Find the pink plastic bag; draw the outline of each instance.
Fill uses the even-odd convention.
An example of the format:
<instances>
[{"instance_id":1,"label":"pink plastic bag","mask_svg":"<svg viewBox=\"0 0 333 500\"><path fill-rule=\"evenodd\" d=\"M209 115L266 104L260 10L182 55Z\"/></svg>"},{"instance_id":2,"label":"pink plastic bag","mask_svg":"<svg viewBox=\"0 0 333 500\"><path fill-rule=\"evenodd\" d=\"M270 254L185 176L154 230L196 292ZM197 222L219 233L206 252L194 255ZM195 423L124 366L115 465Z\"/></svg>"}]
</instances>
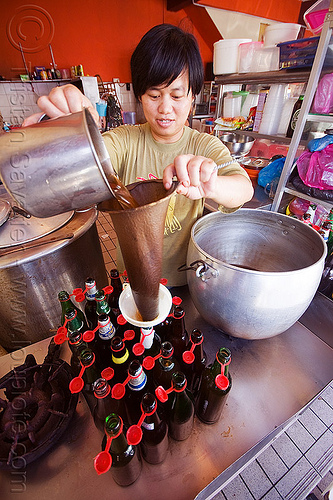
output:
<instances>
[{"instance_id":1,"label":"pink plastic bag","mask_svg":"<svg viewBox=\"0 0 333 500\"><path fill-rule=\"evenodd\" d=\"M314 99L312 107L312 113L327 114L333 112L333 73L330 74L327 74L322 77L318 85Z\"/></svg>"},{"instance_id":2,"label":"pink plastic bag","mask_svg":"<svg viewBox=\"0 0 333 500\"><path fill-rule=\"evenodd\" d=\"M311 187L318 188L321 190L333 190L333 144L329 144L324 150L314 152L306 151L298 158L297 165L298 173L304 184Z\"/></svg>"}]
</instances>

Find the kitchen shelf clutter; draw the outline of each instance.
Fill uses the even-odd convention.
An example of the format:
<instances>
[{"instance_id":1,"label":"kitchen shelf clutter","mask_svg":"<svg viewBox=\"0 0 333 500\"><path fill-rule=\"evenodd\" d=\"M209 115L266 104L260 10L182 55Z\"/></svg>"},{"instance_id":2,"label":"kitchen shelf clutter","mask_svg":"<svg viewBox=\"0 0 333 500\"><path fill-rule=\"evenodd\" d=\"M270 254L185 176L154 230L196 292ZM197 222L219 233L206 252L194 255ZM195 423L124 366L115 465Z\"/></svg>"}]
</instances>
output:
<instances>
[{"instance_id":1,"label":"kitchen shelf clutter","mask_svg":"<svg viewBox=\"0 0 333 500\"><path fill-rule=\"evenodd\" d=\"M320 79L326 74L333 72L331 61L333 16L333 0L331 0L330 9L326 15L312 67L305 68L281 69L277 71L219 75L215 76L215 82L218 87L218 91L215 120L222 115L223 98L230 85L246 85L247 90L251 86L268 89L284 84L304 84L301 92L304 96L294 131L291 138L279 133L267 134L238 129L231 131L237 134L249 134L258 139L262 139L285 144L287 148L286 160L276 190L271 209L275 211L283 211L292 197L300 197L313 203L319 204L330 210L333 205L333 201L306 194L295 188L290 182L291 175L294 170L301 148L307 146L308 140L306 132L311 126L311 130L316 129L315 136L325 135L324 129L333 128L333 114L317 114L312 112L311 108ZM217 136L220 132L215 132Z\"/></svg>"}]
</instances>

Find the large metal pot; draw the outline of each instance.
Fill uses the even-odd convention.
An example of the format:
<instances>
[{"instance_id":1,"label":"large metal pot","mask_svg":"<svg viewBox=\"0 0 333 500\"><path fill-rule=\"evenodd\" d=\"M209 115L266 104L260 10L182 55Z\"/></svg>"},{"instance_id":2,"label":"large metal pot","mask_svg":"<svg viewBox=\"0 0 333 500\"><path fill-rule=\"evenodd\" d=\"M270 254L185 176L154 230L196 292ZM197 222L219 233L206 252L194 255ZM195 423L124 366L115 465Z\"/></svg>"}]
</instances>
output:
<instances>
[{"instance_id":1,"label":"large metal pot","mask_svg":"<svg viewBox=\"0 0 333 500\"><path fill-rule=\"evenodd\" d=\"M233 336L248 339L260 339L274 336L285 331L295 323L308 307L318 287L323 270L325 258L327 251L325 242L316 231L298 220L274 212L248 209L241 209L232 214L212 213L201 218L193 226L187 256L187 277L190 294L196 307L205 320L217 328Z\"/></svg>"},{"instance_id":2,"label":"large metal pot","mask_svg":"<svg viewBox=\"0 0 333 500\"><path fill-rule=\"evenodd\" d=\"M15 200L17 204L36 217L42 218L64 213L71 210L82 209L106 200L113 196L108 176L114 173L103 139L89 111L85 109L80 112L41 122L24 128L16 129L0 136L0 177L7 190Z\"/></svg>"},{"instance_id":3,"label":"large metal pot","mask_svg":"<svg viewBox=\"0 0 333 500\"><path fill-rule=\"evenodd\" d=\"M69 213L47 219L27 219L15 216L0 227L0 283L1 297L0 320L0 344L7 350L18 349L54 334L60 325L61 309L57 296L59 291L66 290L70 293L77 287L83 287L86 277L91 276L95 278L98 286L102 287L108 284L101 248L95 223L97 216L97 210L92 208L86 211Z\"/></svg>"}]
</instances>

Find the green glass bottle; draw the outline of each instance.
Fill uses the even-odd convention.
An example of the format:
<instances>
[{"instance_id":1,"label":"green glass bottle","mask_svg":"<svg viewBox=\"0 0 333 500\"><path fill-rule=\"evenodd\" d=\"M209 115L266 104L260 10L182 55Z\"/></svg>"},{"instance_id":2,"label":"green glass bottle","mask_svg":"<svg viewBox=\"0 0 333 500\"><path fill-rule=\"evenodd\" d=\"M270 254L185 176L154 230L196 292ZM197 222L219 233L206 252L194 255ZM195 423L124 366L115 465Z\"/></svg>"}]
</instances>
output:
<instances>
[{"instance_id":1,"label":"green glass bottle","mask_svg":"<svg viewBox=\"0 0 333 500\"><path fill-rule=\"evenodd\" d=\"M194 403L191 394L186 388L187 381L185 375L181 372L175 372L172 376L172 384L174 391L168 396L171 400L169 418L169 435L174 439L180 441L187 439L192 432L194 420Z\"/></svg>"},{"instance_id":2,"label":"green glass bottle","mask_svg":"<svg viewBox=\"0 0 333 500\"><path fill-rule=\"evenodd\" d=\"M102 314L106 314L109 316L112 323L115 327L117 324L117 319L113 312L112 311L106 299L105 292L102 290L98 290L95 295L96 305L96 309L97 317L98 317Z\"/></svg>"},{"instance_id":3,"label":"green glass bottle","mask_svg":"<svg viewBox=\"0 0 333 500\"><path fill-rule=\"evenodd\" d=\"M65 318L67 322L66 326L68 334L75 332L79 332L82 334L86 331L86 327L82 319L75 308L69 307L65 314Z\"/></svg>"},{"instance_id":4,"label":"green glass bottle","mask_svg":"<svg viewBox=\"0 0 333 500\"><path fill-rule=\"evenodd\" d=\"M112 438L111 444L109 452L112 458L112 465L110 470L113 478L116 483L121 486L127 486L135 482L141 473L142 463L140 459L137 447L132 445L129 445L123 430L123 423L121 417L114 413L108 415L105 421L105 431L106 435L103 440L102 445L103 450L105 447L107 435Z\"/></svg>"},{"instance_id":5,"label":"green glass bottle","mask_svg":"<svg viewBox=\"0 0 333 500\"><path fill-rule=\"evenodd\" d=\"M155 396L151 393L146 393L142 398L141 405L142 411L147 414L142 424L142 430L143 434L140 446L143 458L149 463L154 464L162 463L166 457L169 443L168 438L168 426L165 420L161 417L159 408Z\"/></svg>"},{"instance_id":6,"label":"green glass bottle","mask_svg":"<svg viewBox=\"0 0 333 500\"><path fill-rule=\"evenodd\" d=\"M77 315L82 321L84 325L84 331L88 330L88 325L84 314L79 307L76 306L72 301L67 291L60 291L58 294L58 298L60 302L62 311L61 316L61 325L64 325L65 319L65 315L68 310L72 309L76 310L77 314Z\"/></svg>"},{"instance_id":7,"label":"green glass bottle","mask_svg":"<svg viewBox=\"0 0 333 500\"><path fill-rule=\"evenodd\" d=\"M222 347L217 353L215 361L211 364L207 366L203 372L202 379L196 404L196 414L201 421L208 424L212 424L218 421L221 415L222 410L232 386L232 380L229 371L229 366L231 359L231 353L229 349ZM225 376L221 381L217 377L221 374Z\"/></svg>"}]
</instances>

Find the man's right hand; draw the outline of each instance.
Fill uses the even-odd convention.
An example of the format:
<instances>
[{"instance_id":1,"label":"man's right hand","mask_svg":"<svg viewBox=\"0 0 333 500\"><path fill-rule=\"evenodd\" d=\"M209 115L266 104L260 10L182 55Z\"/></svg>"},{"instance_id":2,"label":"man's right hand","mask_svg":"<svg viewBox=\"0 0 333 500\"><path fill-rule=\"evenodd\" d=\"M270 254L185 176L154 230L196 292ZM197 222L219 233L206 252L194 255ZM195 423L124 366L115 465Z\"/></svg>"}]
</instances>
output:
<instances>
[{"instance_id":1,"label":"man's right hand","mask_svg":"<svg viewBox=\"0 0 333 500\"><path fill-rule=\"evenodd\" d=\"M38 99L37 103L41 111L26 118L21 126L28 126L38 122L42 115L45 114L51 118L54 118L81 111L82 109L87 108L91 113L96 123L99 124L99 115L89 99L76 87L68 83L67 85L54 87L51 91L48 96L42 96Z\"/></svg>"}]
</instances>

